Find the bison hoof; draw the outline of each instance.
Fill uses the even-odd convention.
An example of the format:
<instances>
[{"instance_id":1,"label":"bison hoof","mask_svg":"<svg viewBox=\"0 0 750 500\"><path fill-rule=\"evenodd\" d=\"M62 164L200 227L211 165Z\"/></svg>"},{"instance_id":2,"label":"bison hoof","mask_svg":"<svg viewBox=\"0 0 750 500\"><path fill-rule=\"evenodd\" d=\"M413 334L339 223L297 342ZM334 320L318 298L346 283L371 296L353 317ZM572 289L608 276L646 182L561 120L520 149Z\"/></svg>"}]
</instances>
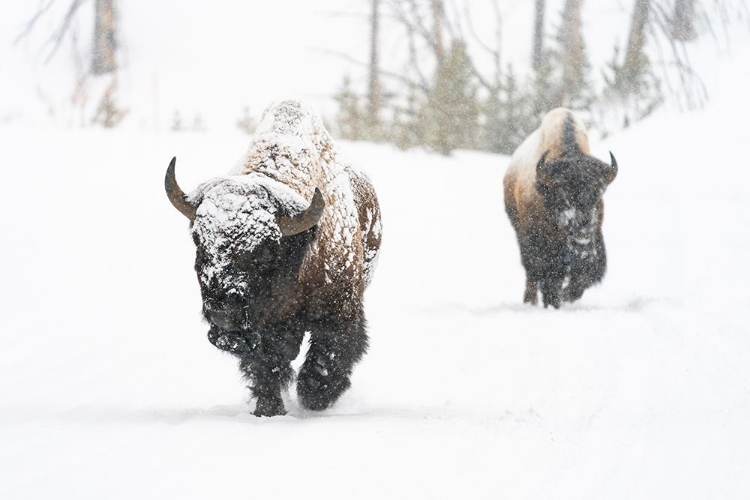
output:
<instances>
[{"instance_id":1,"label":"bison hoof","mask_svg":"<svg viewBox=\"0 0 750 500\"><path fill-rule=\"evenodd\" d=\"M318 411L326 409L333 405L338 399L350 386L349 377L336 379L323 374L318 371L311 371L303 370L298 378L297 391L302 406L308 409Z\"/></svg>"},{"instance_id":2,"label":"bison hoof","mask_svg":"<svg viewBox=\"0 0 750 500\"><path fill-rule=\"evenodd\" d=\"M258 399L253 415L257 417L266 417L281 416L286 414L283 402L280 398L278 399Z\"/></svg>"}]
</instances>

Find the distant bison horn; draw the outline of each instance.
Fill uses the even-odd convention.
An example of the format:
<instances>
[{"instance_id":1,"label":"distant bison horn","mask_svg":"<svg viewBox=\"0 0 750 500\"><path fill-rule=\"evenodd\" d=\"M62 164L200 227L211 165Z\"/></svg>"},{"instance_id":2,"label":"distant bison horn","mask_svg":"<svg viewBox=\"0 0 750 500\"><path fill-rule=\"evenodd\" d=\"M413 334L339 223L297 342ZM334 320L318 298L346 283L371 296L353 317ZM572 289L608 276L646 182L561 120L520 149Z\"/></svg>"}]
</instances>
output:
<instances>
[{"instance_id":1,"label":"distant bison horn","mask_svg":"<svg viewBox=\"0 0 750 500\"><path fill-rule=\"evenodd\" d=\"M170 201L176 209L190 220L193 221L196 216L196 207L188 201L187 197L176 182L175 174L176 156L171 161L167 170L165 181L165 190Z\"/></svg>"},{"instance_id":2,"label":"distant bison horn","mask_svg":"<svg viewBox=\"0 0 750 500\"><path fill-rule=\"evenodd\" d=\"M314 196L308 208L299 214L293 217L278 216L276 220L283 237L292 236L298 234L309 229L317 224L322 216L325 204L321 191L316 187Z\"/></svg>"},{"instance_id":3,"label":"distant bison horn","mask_svg":"<svg viewBox=\"0 0 750 500\"><path fill-rule=\"evenodd\" d=\"M608 185L614 180L617 175L618 171L618 167L617 160L610 150L611 163L611 167L609 169L608 174L605 179Z\"/></svg>"}]
</instances>

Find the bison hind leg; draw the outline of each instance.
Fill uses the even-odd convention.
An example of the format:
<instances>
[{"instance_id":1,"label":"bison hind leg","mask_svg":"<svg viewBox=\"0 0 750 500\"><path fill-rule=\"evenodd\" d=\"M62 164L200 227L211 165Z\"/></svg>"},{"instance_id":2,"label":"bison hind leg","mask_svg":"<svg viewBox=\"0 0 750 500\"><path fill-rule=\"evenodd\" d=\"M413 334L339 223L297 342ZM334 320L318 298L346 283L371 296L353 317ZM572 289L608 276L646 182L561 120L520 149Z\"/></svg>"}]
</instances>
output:
<instances>
[{"instance_id":1,"label":"bison hind leg","mask_svg":"<svg viewBox=\"0 0 750 500\"><path fill-rule=\"evenodd\" d=\"M537 305L538 301L538 289L536 284L531 280L527 276L526 285L523 302L533 305Z\"/></svg>"},{"instance_id":2,"label":"bison hind leg","mask_svg":"<svg viewBox=\"0 0 750 500\"><path fill-rule=\"evenodd\" d=\"M350 386L350 377L354 366L362 357L367 350L368 340L366 332L366 323L362 312L354 322L326 322L312 332L309 349L297 380L297 392L301 405L307 409L319 411L331 407Z\"/></svg>"}]
</instances>

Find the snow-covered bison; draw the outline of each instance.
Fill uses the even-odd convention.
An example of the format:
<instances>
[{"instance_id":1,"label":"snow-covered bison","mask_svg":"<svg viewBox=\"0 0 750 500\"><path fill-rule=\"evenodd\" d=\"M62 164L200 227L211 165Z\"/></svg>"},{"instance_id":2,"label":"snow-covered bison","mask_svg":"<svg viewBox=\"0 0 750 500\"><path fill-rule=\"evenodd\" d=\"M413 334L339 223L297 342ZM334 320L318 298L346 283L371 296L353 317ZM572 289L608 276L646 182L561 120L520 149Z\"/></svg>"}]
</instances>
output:
<instances>
[{"instance_id":1,"label":"snow-covered bison","mask_svg":"<svg viewBox=\"0 0 750 500\"><path fill-rule=\"evenodd\" d=\"M548 113L537 130L530 135L514 153L504 180L504 194L506 211L516 232L527 279L523 302L537 304L537 293L541 292L544 306L560 307L562 301L574 301L580 298L586 289L602 279L606 270L606 255L602 232L603 208L602 194L617 175L618 166L612 153L610 165L590 155L586 128L580 119L570 110L559 108Z\"/></svg>"},{"instance_id":2,"label":"snow-covered bison","mask_svg":"<svg viewBox=\"0 0 750 500\"><path fill-rule=\"evenodd\" d=\"M203 315L210 325L209 340L217 347L235 355L256 399L256 416L272 416L286 413L280 392L295 376L289 363L298 355L305 332L311 332L309 350L296 382L300 404L316 411L330 407L349 386L353 365L361 359L368 346L362 296L375 268L381 239L380 208L372 186L367 178L339 160L335 146L320 120L298 101L282 101L267 108L247 154L229 176L209 180L187 196L176 183L174 158L167 171L165 185L170 202L191 221L191 232L197 251L195 265L203 300Z\"/></svg>"}]
</instances>

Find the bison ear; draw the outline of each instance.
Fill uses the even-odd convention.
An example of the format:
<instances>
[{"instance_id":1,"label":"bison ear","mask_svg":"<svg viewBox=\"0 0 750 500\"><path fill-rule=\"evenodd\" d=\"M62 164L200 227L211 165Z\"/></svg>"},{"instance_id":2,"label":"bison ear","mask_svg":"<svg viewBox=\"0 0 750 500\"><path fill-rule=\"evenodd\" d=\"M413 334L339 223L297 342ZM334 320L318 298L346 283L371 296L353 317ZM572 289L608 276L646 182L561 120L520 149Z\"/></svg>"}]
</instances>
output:
<instances>
[{"instance_id":1,"label":"bison ear","mask_svg":"<svg viewBox=\"0 0 750 500\"><path fill-rule=\"evenodd\" d=\"M610 150L611 165L606 166L606 170L605 181L608 186L614 179L617 175L618 171L618 167L617 160Z\"/></svg>"},{"instance_id":2,"label":"bison ear","mask_svg":"<svg viewBox=\"0 0 750 500\"><path fill-rule=\"evenodd\" d=\"M536 166L536 176L537 182L543 185L547 185L550 181L547 169L546 168L546 159L549 153L549 150L542 155Z\"/></svg>"},{"instance_id":3,"label":"bison ear","mask_svg":"<svg viewBox=\"0 0 750 500\"><path fill-rule=\"evenodd\" d=\"M173 157L166 172L165 181L165 189L168 197L173 206L181 213L186 216L189 220L194 221L196 214L196 206L192 204L177 183L175 175L176 157Z\"/></svg>"},{"instance_id":4,"label":"bison ear","mask_svg":"<svg viewBox=\"0 0 750 500\"><path fill-rule=\"evenodd\" d=\"M325 206L325 202L321 191L316 187L314 196L308 208L299 214L293 217L278 216L276 220L283 237L293 236L309 229L316 225L322 217Z\"/></svg>"}]
</instances>

